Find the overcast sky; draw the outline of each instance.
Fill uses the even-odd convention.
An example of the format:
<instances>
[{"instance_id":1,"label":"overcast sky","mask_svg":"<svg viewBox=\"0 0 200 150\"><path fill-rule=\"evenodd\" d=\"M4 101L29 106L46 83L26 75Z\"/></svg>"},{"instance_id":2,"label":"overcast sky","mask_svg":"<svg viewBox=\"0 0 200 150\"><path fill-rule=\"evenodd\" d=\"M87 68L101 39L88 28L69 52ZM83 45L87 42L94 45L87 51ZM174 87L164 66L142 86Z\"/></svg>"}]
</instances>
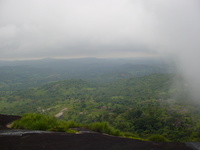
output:
<instances>
[{"instance_id":1,"label":"overcast sky","mask_svg":"<svg viewBox=\"0 0 200 150\"><path fill-rule=\"evenodd\" d=\"M0 60L13 59L27 59L51 57L56 58L102 57L133 57L166 55L171 56L177 60L177 64L187 80L192 86L194 90L200 98L200 82L199 78L200 74L200 68L199 70L200 60L200 0L0 0Z\"/></svg>"},{"instance_id":2,"label":"overcast sky","mask_svg":"<svg viewBox=\"0 0 200 150\"><path fill-rule=\"evenodd\" d=\"M0 59L25 59L51 57L64 57L68 58L77 57L124 57L147 56L170 53L173 55L181 53L191 53L187 51L196 52L196 49L199 48L200 30L200 0L0 0Z\"/></svg>"}]
</instances>

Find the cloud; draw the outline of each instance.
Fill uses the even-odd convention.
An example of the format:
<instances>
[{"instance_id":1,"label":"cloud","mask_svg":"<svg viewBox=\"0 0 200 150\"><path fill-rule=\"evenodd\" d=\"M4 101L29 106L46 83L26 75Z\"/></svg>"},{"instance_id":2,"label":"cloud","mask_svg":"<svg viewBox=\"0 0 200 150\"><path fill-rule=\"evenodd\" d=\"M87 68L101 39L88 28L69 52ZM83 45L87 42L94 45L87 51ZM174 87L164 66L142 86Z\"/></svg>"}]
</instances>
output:
<instances>
[{"instance_id":1,"label":"cloud","mask_svg":"<svg viewBox=\"0 0 200 150\"><path fill-rule=\"evenodd\" d=\"M179 67L187 81L193 85L193 89L196 89L196 93L200 93L197 88L200 83L198 79L200 75L199 66L200 62L198 56L200 56L199 48L200 46L200 4L199 0L122 0L69 0L6 0L0 0L0 59L38 58L49 57L114 57L125 56L152 55L158 53L162 55L170 55L175 58Z\"/></svg>"},{"instance_id":2,"label":"cloud","mask_svg":"<svg viewBox=\"0 0 200 150\"><path fill-rule=\"evenodd\" d=\"M200 83L199 77L200 75L200 71L199 67L200 61L199 57L200 55L200 14L200 2L197 0L190 0L192 1L184 0L180 0L172 1L174 0L162 1L155 0L148 3L145 2L146 9L151 12L155 14L157 22L157 37L153 44L157 46L157 51L161 53L172 55L176 61L178 67L182 74L185 78L189 85L192 90L193 96L194 94L196 98L200 98L200 91L199 87Z\"/></svg>"},{"instance_id":3,"label":"cloud","mask_svg":"<svg viewBox=\"0 0 200 150\"><path fill-rule=\"evenodd\" d=\"M51 0L50 1L44 0L40 1L30 0L29 1L23 0L16 1L12 0L3 1L3 4L0 16L1 23L0 24L1 29L11 26L15 26L18 33L15 37L13 37L6 40L11 40L12 49L6 49L6 51L12 51L13 56L11 54L10 57L34 57L40 56L45 57L49 57L49 55L65 55L70 56L70 54L81 53L88 53L89 56L92 53L106 55L110 52L116 51L126 52L128 46L128 51L132 50L133 52L141 49L144 51L144 47L150 49L146 42L152 40L151 34L154 32L153 23L153 19L142 7L138 0L133 3L128 0L121 1L117 0L104 1L90 0L83 1L79 0L71 1L73 0L57 0L59 1ZM2 53L1 58L5 58L4 53ZM4 37L9 35L0 35Z\"/></svg>"}]
</instances>

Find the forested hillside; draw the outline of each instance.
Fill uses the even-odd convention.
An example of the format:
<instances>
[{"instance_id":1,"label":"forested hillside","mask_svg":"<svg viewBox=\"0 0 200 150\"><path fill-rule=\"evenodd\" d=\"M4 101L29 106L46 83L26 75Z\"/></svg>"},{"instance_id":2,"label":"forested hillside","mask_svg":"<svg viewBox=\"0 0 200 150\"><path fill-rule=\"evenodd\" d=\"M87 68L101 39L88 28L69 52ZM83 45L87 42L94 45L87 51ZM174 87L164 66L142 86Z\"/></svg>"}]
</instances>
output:
<instances>
[{"instance_id":1,"label":"forested hillside","mask_svg":"<svg viewBox=\"0 0 200 150\"><path fill-rule=\"evenodd\" d=\"M77 77L65 80L64 74L55 75L55 70L53 72L46 72L46 70L37 71L31 68L24 69L20 70L23 72L28 71L22 77L18 74L20 69L12 66L11 68L14 69L12 74L10 68L4 68L8 75L2 75L0 79L2 83L0 94L0 113L16 115L22 115L25 113L39 113L56 117L67 121L71 120L77 122L77 123L88 124L96 122L107 122L113 127L128 135L144 138L147 138L153 135L161 135L172 141L194 141L200 139L199 131L200 129L200 117L199 104L192 101L187 85L181 76L174 73L170 73L166 71L158 72L159 69L154 65L156 71L138 64L137 67L128 68L126 72L123 67L110 74L110 71L101 72L101 70L97 71L93 79L89 80L91 76L86 77L84 74L82 79ZM119 78L116 78L117 71L124 70ZM9 80L9 75L12 76L16 75L16 78ZM98 82L105 78L110 81L104 82ZM17 82L19 83L20 88L16 88ZM34 72L38 74L37 78ZM6 81L9 81L6 87ZM29 79L33 77L33 81Z\"/></svg>"},{"instance_id":2,"label":"forested hillside","mask_svg":"<svg viewBox=\"0 0 200 150\"><path fill-rule=\"evenodd\" d=\"M24 61L0 61L0 91L10 91L29 88L32 87L37 87L43 85L52 81L56 81L68 79L81 79L98 83L105 84L117 80L127 78L134 76L141 76L150 74L155 73L165 73L172 72L174 69L169 68L169 64L164 63L160 60L156 58L154 59L107 59L85 58L81 59L68 59L66 60L48 59Z\"/></svg>"}]
</instances>

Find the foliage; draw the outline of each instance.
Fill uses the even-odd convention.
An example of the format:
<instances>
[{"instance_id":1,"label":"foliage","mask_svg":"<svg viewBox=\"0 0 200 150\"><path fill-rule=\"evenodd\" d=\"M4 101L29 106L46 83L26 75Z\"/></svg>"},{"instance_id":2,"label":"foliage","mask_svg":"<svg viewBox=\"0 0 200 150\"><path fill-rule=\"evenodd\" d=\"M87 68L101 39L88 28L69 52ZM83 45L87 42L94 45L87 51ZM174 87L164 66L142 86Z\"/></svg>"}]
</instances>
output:
<instances>
[{"instance_id":1,"label":"foliage","mask_svg":"<svg viewBox=\"0 0 200 150\"><path fill-rule=\"evenodd\" d=\"M58 121L56 118L40 114L32 114L28 113L30 114L24 114L20 120L17 120L12 123L12 127L15 128L22 129L35 130L52 131L58 131L74 133L76 131L74 131L68 128L73 127L75 127L77 124L71 121L71 122L62 121Z\"/></svg>"},{"instance_id":2,"label":"foliage","mask_svg":"<svg viewBox=\"0 0 200 150\"><path fill-rule=\"evenodd\" d=\"M75 127L80 126L80 124L86 124L91 128L99 132L105 132L110 134L136 138L148 138L154 135L161 135L172 141L196 141L200 139L200 135L198 134L199 128L200 116L199 105L195 103L191 104L191 99L188 95L188 90L183 80L178 76L170 74L150 74L152 75L138 76L133 76L129 78L120 80L105 84L99 84L78 79L64 80L43 85L37 88L30 88L26 90L16 91L0 91L0 113L19 115L26 113L40 113L49 116L53 116L61 112L65 107L67 109L60 118L64 120L55 121L54 117L46 119L38 116L33 116L38 120L33 127L34 128L44 129L56 131L69 131L69 127ZM179 86L171 86L174 81L179 81ZM51 123L46 124L44 120L47 120L52 119ZM24 128L25 120L22 127L19 122L17 127ZM33 121L30 121L30 124L27 123L27 130ZM72 119L72 122L67 121ZM79 124L73 123L78 122ZM188 103L189 98L190 103Z\"/></svg>"},{"instance_id":3,"label":"foliage","mask_svg":"<svg viewBox=\"0 0 200 150\"><path fill-rule=\"evenodd\" d=\"M74 133L77 132L69 128L86 127L83 125L81 125L76 123L72 121L57 120L56 118L40 114L32 114L28 113L30 114L24 114L20 120L17 120L12 123L12 128L22 129L35 130L53 131L66 132L70 133ZM120 131L115 129L112 127L106 122L98 122L87 125L86 125L87 128L97 132L106 133L112 135L118 136L122 136L124 134L120 133Z\"/></svg>"},{"instance_id":4,"label":"foliage","mask_svg":"<svg viewBox=\"0 0 200 150\"><path fill-rule=\"evenodd\" d=\"M123 135L119 130L115 129L112 127L106 122L97 122L93 123L87 126L88 128L94 131L98 132L105 133L116 136L123 136Z\"/></svg>"},{"instance_id":5,"label":"foliage","mask_svg":"<svg viewBox=\"0 0 200 150\"><path fill-rule=\"evenodd\" d=\"M12 126L15 128L27 129L36 130L47 130L53 128L55 128L57 126L57 122L55 118L47 116L46 116L39 114L26 114L22 116L22 119L18 120L13 122Z\"/></svg>"},{"instance_id":6,"label":"foliage","mask_svg":"<svg viewBox=\"0 0 200 150\"><path fill-rule=\"evenodd\" d=\"M153 135L148 138L149 141L160 142L169 142L169 140L168 140L164 137L161 135Z\"/></svg>"},{"instance_id":7,"label":"foliage","mask_svg":"<svg viewBox=\"0 0 200 150\"><path fill-rule=\"evenodd\" d=\"M24 89L36 87L46 84L53 81L65 80L70 79L80 79L94 82L99 83L107 83L121 79L128 78L132 76L141 76L146 75L157 72L166 72L164 67L162 70L159 64L159 67L158 64L160 61L155 58L148 60L150 59L105 59L88 58L84 59L70 59L66 60L54 59L28 60L30 61L0 61L0 91L11 91Z\"/></svg>"},{"instance_id":8,"label":"foliage","mask_svg":"<svg viewBox=\"0 0 200 150\"><path fill-rule=\"evenodd\" d=\"M57 131L71 133L75 133L75 131L70 129L71 128L80 127L80 124L73 122L75 121L70 121L58 120L57 122L57 126L51 129L51 131Z\"/></svg>"}]
</instances>

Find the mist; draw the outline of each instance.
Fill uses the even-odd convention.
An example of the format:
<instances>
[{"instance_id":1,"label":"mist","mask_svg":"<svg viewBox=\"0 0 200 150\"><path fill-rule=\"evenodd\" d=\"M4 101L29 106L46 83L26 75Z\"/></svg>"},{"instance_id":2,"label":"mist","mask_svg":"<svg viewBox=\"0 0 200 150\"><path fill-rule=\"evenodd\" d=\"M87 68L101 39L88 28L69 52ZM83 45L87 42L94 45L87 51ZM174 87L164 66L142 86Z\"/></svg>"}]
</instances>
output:
<instances>
[{"instance_id":1,"label":"mist","mask_svg":"<svg viewBox=\"0 0 200 150\"><path fill-rule=\"evenodd\" d=\"M177 68L181 75L185 78L186 84L191 90L191 92L195 99L199 100L200 96L200 87L199 89L200 82L199 78L200 74L200 70L198 66L199 66L200 62L199 58L200 54L199 48L200 46L200 28L199 30L200 22L200 17L199 19L200 12L200 8L199 10L200 5L199 1L171 1L173 5L169 5L169 2L164 3L159 2L159 9L153 11L159 16L160 20L158 29L160 34L164 36L159 40L160 46L157 51L165 55L168 55L176 62ZM147 6L153 10L153 5Z\"/></svg>"},{"instance_id":2,"label":"mist","mask_svg":"<svg viewBox=\"0 0 200 150\"><path fill-rule=\"evenodd\" d=\"M0 0L0 60L36 59L49 57L56 58L69 58L92 57L104 58L115 57L137 57L166 56L175 61L179 72L185 79L192 92L194 97L200 99L200 79L199 81L200 71L199 67L200 61L200 53L199 49L200 45L200 2L197 0L142 0L104 0L100 1L94 0L87 0L83 1L79 0L42 0L42 1L28 0L30 1L22 0L17 1L13 0Z\"/></svg>"}]
</instances>

